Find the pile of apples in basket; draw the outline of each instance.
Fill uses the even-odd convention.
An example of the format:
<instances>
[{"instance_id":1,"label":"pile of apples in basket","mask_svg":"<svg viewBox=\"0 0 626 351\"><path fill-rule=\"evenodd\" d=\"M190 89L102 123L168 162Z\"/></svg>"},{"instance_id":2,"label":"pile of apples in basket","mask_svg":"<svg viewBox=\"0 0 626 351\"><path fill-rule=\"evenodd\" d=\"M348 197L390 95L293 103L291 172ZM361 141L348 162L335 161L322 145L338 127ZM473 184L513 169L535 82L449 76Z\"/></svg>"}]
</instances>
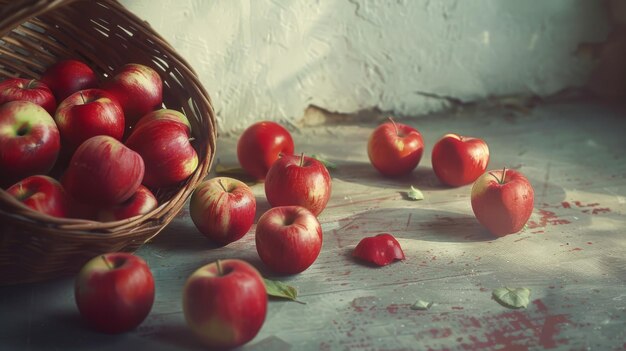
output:
<instances>
[{"instance_id":1,"label":"pile of apples in basket","mask_svg":"<svg viewBox=\"0 0 626 351\"><path fill-rule=\"evenodd\" d=\"M0 83L0 186L28 207L51 216L106 221L117 221L148 213L159 205L151 190L177 185L188 178L198 167L198 156L191 143L191 125L180 111L162 109L162 80L152 68L137 64L127 64L101 84L89 66L75 59L57 62L45 72L40 80L8 79ZM330 198L332 183L327 164L317 158L294 154L294 143L289 131L278 123L263 121L249 126L238 138L237 156L243 170L251 177L263 183L267 200L272 207L256 222L255 239L256 249L263 264L273 273L287 275L302 273L313 264L322 249L323 233L317 217L325 208ZM268 295L295 298L290 287L279 282L264 279L252 265L240 259L226 259L200 267L186 281L181 299L183 312L190 328L205 345L229 349L245 344L256 336L265 321ZM478 221L496 237L521 231L532 213L534 197L532 186L520 172L508 169L488 171L489 149L483 140L451 133L440 138L432 149L432 170L443 184L454 187L472 184L471 206ZM155 285L148 264L136 255L125 253L105 253L86 263L76 278L75 299L82 318L97 331L117 333L131 330L144 321L153 306ZM199 183L190 199L190 215L198 230L215 244L227 245L242 238L253 226L257 208L255 196L247 184L231 177L216 177ZM373 130L366 146L371 165L387 178L411 174L425 151L422 136L414 127L389 120ZM362 240L354 247L353 256L373 267L387 265L406 256L392 234L382 233ZM409 196L420 197L420 191L414 188Z\"/></svg>"}]
</instances>

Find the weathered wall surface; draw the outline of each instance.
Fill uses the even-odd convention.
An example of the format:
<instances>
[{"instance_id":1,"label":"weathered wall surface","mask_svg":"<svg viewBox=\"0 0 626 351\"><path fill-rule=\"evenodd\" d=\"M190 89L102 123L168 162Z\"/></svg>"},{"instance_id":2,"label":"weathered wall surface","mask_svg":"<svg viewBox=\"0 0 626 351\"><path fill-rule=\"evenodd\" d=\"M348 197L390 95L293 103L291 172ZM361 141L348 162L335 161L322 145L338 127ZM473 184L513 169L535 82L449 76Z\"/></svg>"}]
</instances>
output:
<instances>
[{"instance_id":1,"label":"weathered wall surface","mask_svg":"<svg viewBox=\"0 0 626 351\"><path fill-rule=\"evenodd\" d=\"M191 63L214 100L221 132L240 129L257 120L298 120L310 103L332 111L351 112L373 107L402 114L416 115L445 108L449 101L446 96L466 102L493 96L524 93L546 95L584 82L591 67L590 61L574 55L579 42L603 40L608 32L605 10L601 1L575 0L528 1L507 0L441 1L415 0L380 1L352 0L286 1L259 0L123 0L124 5L147 21Z\"/></svg>"}]
</instances>

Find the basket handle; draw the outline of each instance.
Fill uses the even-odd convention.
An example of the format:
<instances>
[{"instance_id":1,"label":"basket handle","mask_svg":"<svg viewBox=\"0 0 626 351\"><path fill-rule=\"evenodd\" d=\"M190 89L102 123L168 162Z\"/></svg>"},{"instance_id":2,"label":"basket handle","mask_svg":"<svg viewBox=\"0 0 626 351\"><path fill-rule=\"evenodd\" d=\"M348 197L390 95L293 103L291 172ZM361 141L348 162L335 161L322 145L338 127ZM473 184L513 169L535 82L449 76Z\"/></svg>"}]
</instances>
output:
<instances>
[{"instance_id":1,"label":"basket handle","mask_svg":"<svg viewBox=\"0 0 626 351\"><path fill-rule=\"evenodd\" d=\"M0 11L0 37L4 37L9 32L19 25L33 17L40 15L57 7L71 3L77 0L2 0L0 3L1 6Z\"/></svg>"}]
</instances>

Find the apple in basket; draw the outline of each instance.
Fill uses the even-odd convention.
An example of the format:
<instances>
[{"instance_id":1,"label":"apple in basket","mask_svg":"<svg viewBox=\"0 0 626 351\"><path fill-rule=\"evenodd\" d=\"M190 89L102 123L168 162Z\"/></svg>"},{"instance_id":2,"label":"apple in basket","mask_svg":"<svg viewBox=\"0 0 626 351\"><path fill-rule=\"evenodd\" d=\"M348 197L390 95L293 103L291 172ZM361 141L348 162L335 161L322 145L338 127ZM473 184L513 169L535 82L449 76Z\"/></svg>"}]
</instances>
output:
<instances>
[{"instance_id":1,"label":"apple in basket","mask_svg":"<svg viewBox=\"0 0 626 351\"><path fill-rule=\"evenodd\" d=\"M57 127L49 113L40 106L28 101L13 101L0 105L0 186L9 186L22 179L32 175L48 173L57 160L60 148L60 135Z\"/></svg>"},{"instance_id":2,"label":"apple in basket","mask_svg":"<svg viewBox=\"0 0 626 351\"><path fill-rule=\"evenodd\" d=\"M116 97L123 109L128 126L132 126L138 120L146 114L161 107L162 103L162 80L158 73L153 69L147 66L139 64L131 63L123 66L115 72L114 76L103 83L102 88L106 90Z\"/></svg>"},{"instance_id":3,"label":"apple in basket","mask_svg":"<svg viewBox=\"0 0 626 351\"><path fill-rule=\"evenodd\" d=\"M280 155L291 155L294 151L294 142L289 132L284 127L277 123L268 121L262 121L249 126L238 139L237 148L237 157L242 168L251 176L262 182L265 178L267 173L274 162L278 159Z\"/></svg>"},{"instance_id":4,"label":"apple in basket","mask_svg":"<svg viewBox=\"0 0 626 351\"><path fill-rule=\"evenodd\" d=\"M237 259L227 259L208 264L195 271L186 281L183 292L183 311L187 324L196 336L207 346L212 349L231 349L242 345L253 339L261 328L265 320L267 309L267 294L263 279L257 270L251 265L244 261Z\"/></svg>"},{"instance_id":5,"label":"apple in basket","mask_svg":"<svg viewBox=\"0 0 626 351\"><path fill-rule=\"evenodd\" d=\"M103 135L93 137L81 144L71 158L70 163L65 173L62 177L62 183L69 195L80 202L100 206L107 206L119 204L130 198L138 190L144 175L144 163L140 155L112 137Z\"/></svg>"},{"instance_id":6,"label":"apple in basket","mask_svg":"<svg viewBox=\"0 0 626 351\"><path fill-rule=\"evenodd\" d=\"M41 77L41 81L47 85L53 93L59 103L72 94L80 90L95 88L98 86L98 78L92 69L86 63L73 59L59 61L48 68Z\"/></svg>"},{"instance_id":7,"label":"apple in basket","mask_svg":"<svg viewBox=\"0 0 626 351\"><path fill-rule=\"evenodd\" d=\"M52 92L47 85L38 80L18 78L13 78L0 82L0 105L10 101L29 101L42 107L51 115L54 115L57 106L57 102Z\"/></svg>"},{"instance_id":8,"label":"apple in basket","mask_svg":"<svg viewBox=\"0 0 626 351\"><path fill-rule=\"evenodd\" d=\"M36 211L57 217L68 217L69 211L69 200L61 184L56 180L50 177L43 175L35 175L26 178L13 185L6 190L9 194L13 195L17 200Z\"/></svg>"},{"instance_id":9,"label":"apple in basket","mask_svg":"<svg viewBox=\"0 0 626 351\"><path fill-rule=\"evenodd\" d=\"M148 187L158 188L172 186L188 178L197 168L199 161L197 153L191 144L191 132L189 123L184 115L177 111L164 109L152 112L143 117L126 141L127 146L141 155L145 163L146 170L143 182Z\"/></svg>"},{"instance_id":10,"label":"apple in basket","mask_svg":"<svg viewBox=\"0 0 626 351\"><path fill-rule=\"evenodd\" d=\"M153 210L157 207L158 203L157 199L149 189L142 185L140 185L136 192L128 199L122 203L107 207L98 209L97 219L103 222L116 221L134 217L137 216L146 214Z\"/></svg>"},{"instance_id":11,"label":"apple in basket","mask_svg":"<svg viewBox=\"0 0 626 351\"><path fill-rule=\"evenodd\" d=\"M97 89L88 89L75 92L60 103L54 117L60 132L64 149L71 153L80 145L89 138L100 135L107 135L121 141L125 127L124 115L121 106L110 94L103 90Z\"/></svg>"},{"instance_id":12,"label":"apple in basket","mask_svg":"<svg viewBox=\"0 0 626 351\"><path fill-rule=\"evenodd\" d=\"M98 331L112 334L124 332L134 329L146 318L152 307L155 294L155 286L153 276L146 262L138 256L129 253L115 252L97 256L86 263L78 274L75 283L75 301L81 316L84 321L93 328Z\"/></svg>"}]
</instances>

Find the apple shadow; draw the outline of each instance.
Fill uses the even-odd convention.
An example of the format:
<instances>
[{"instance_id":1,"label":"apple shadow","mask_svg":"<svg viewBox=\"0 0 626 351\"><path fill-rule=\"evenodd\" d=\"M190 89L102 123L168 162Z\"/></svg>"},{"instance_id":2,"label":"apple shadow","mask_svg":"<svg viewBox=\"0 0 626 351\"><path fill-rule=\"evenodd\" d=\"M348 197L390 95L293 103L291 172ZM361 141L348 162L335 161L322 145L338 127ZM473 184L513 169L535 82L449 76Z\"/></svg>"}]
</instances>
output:
<instances>
[{"instance_id":1,"label":"apple shadow","mask_svg":"<svg viewBox=\"0 0 626 351\"><path fill-rule=\"evenodd\" d=\"M172 346L176 349L193 350L205 350L207 349L185 323L183 320L179 323L169 322L156 326L150 330L150 333L142 335L160 343Z\"/></svg>"},{"instance_id":2,"label":"apple shadow","mask_svg":"<svg viewBox=\"0 0 626 351\"><path fill-rule=\"evenodd\" d=\"M409 174L396 177L386 177L379 173L370 163L364 162L344 161L336 160L337 168L330 172L331 177L347 182L356 183L378 188L391 188L405 191L413 186L422 190L442 190L453 189L440 182L432 170L431 166L419 166Z\"/></svg>"}]
</instances>

